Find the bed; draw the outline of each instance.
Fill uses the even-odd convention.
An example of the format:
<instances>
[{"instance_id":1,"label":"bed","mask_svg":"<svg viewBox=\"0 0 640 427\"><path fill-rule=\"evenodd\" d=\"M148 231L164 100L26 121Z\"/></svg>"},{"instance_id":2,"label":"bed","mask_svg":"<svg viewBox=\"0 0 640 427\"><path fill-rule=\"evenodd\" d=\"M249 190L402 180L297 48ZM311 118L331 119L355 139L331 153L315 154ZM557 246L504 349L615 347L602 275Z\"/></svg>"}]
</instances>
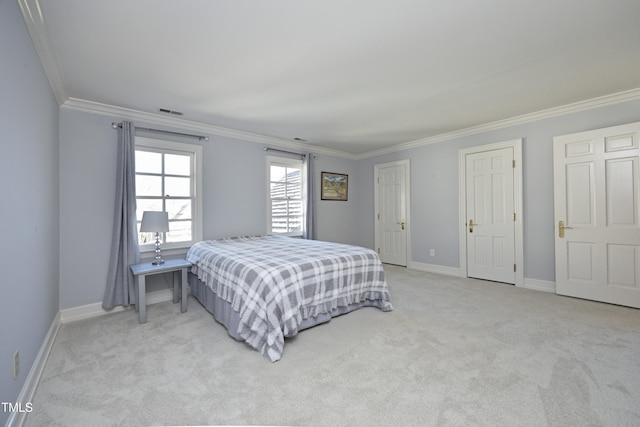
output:
<instances>
[{"instance_id":1,"label":"bed","mask_svg":"<svg viewBox=\"0 0 640 427\"><path fill-rule=\"evenodd\" d=\"M376 252L369 249L349 245L272 235L228 238L198 242L189 249L186 259L193 264L189 279L192 295L225 326L232 337L245 342L273 362L282 358L285 337L295 336L299 331L328 321L333 317L365 307L376 307L383 311L392 311L392 306L382 264Z\"/></svg>"}]
</instances>

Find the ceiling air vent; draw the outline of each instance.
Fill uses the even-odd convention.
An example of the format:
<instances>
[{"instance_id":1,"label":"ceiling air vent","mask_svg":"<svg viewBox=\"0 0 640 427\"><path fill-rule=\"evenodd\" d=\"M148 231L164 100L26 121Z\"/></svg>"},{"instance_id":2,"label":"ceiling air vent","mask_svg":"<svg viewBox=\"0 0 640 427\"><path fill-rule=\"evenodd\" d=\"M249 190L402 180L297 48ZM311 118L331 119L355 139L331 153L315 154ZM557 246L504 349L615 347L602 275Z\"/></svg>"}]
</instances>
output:
<instances>
[{"instance_id":1,"label":"ceiling air vent","mask_svg":"<svg viewBox=\"0 0 640 427\"><path fill-rule=\"evenodd\" d=\"M175 115L179 116L183 116L183 113L179 111L172 110L163 108L160 108L159 111L163 113Z\"/></svg>"}]
</instances>

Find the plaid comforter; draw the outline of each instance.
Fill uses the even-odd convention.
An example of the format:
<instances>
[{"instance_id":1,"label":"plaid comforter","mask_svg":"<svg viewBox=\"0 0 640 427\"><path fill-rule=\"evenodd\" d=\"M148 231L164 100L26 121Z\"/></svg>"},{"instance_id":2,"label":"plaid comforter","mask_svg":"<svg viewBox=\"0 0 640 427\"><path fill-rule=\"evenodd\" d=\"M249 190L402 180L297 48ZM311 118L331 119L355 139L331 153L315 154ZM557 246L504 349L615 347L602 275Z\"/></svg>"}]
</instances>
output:
<instances>
[{"instance_id":1,"label":"plaid comforter","mask_svg":"<svg viewBox=\"0 0 640 427\"><path fill-rule=\"evenodd\" d=\"M377 253L371 250L355 246L311 240L296 239L280 236L257 236L232 238L199 242L190 248L186 259L193 264L192 272L215 293L230 304L240 317L239 334L246 342L274 362L282 357L285 336L295 336L303 319L329 313L334 309L360 303L377 307L384 311L392 310L383 268Z\"/></svg>"}]
</instances>

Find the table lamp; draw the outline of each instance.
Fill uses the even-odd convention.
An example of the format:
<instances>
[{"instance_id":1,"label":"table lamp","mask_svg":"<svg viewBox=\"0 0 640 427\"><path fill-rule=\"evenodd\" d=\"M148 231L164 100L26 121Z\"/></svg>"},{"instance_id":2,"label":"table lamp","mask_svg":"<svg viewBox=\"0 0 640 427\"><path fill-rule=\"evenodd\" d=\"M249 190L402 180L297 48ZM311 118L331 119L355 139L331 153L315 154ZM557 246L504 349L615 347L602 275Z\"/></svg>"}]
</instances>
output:
<instances>
[{"instance_id":1,"label":"table lamp","mask_svg":"<svg viewBox=\"0 0 640 427\"><path fill-rule=\"evenodd\" d=\"M159 265L165 262L161 257L160 240L160 232L168 232L169 230L168 213L161 211L144 211L141 223L140 232L155 232L156 241L155 258L152 262L153 265Z\"/></svg>"}]
</instances>

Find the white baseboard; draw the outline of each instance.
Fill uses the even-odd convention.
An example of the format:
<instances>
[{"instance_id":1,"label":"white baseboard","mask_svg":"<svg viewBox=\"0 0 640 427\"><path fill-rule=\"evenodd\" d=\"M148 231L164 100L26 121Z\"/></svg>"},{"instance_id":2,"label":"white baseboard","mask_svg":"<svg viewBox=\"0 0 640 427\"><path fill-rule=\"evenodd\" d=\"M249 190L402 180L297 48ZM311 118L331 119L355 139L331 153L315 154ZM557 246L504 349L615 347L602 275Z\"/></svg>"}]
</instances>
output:
<instances>
[{"instance_id":1,"label":"white baseboard","mask_svg":"<svg viewBox=\"0 0 640 427\"><path fill-rule=\"evenodd\" d=\"M523 287L529 289L553 293L556 293L556 286L555 282L528 278L524 278L524 283Z\"/></svg>"},{"instance_id":2,"label":"white baseboard","mask_svg":"<svg viewBox=\"0 0 640 427\"><path fill-rule=\"evenodd\" d=\"M102 302L90 304L66 309L60 311L61 319L62 323L66 323L79 320L96 317L112 313L133 309L134 306L125 307L123 306L117 306L110 310L105 310L102 306ZM173 294L171 289L164 289L146 293L146 304L149 305L161 302L169 301L173 299Z\"/></svg>"},{"instance_id":3,"label":"white baseboard","mask_svg":"<svg viewBox=\"0 0 640 427\"><path fill-rule=\"evenodd\" d=\"M463 277L461 271L457 268L411 261L408 266L408 268L426 272L459 277ZM555 282L528 278L524 278L523 288L540 291L555 293L556 291L556 287Z\"/></svg>"},{"instance_id":4,"label":"white baseboard","mask_svg":"<svg viewBox=\"0 0 640 427\"><path fill-rule=\"evenodd\" d=\"M461 277L461 273L459 268L445 266L425 263L418 262L414 261L410 261L408 268L413 269L420 271L440 274L452 276Z\"/></svg>"},{"instance_id":5,"label":"white baseboard","mask_svg":"<svg viewBox=\"0 0 640 427\"><path fill-rule=\"evenodd\" d=\"M28 406L25 404L32 402L33 398L52 348L61 325L62 325L60 311L54 319L26 378L20 393L16 401L23 408ZM22 427L28 413L20 411L12 412L5 426L9 426Z\"/></svg>"}]
</instances>

